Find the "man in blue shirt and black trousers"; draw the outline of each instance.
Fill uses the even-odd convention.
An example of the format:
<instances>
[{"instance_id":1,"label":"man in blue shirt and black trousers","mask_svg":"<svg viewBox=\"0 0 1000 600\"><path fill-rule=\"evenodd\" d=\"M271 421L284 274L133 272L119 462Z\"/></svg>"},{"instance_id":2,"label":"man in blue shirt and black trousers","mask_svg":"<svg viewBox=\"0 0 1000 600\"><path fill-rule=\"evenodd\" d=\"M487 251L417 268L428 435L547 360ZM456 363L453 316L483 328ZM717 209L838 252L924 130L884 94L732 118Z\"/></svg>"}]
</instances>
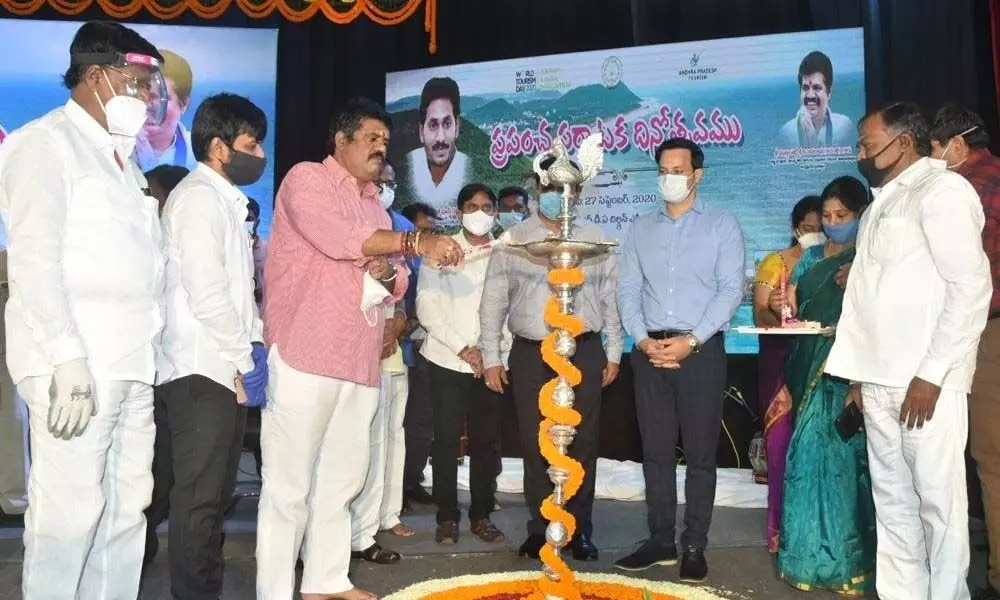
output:
<instances>
[{"instance_id":1,"label":"man in blue shirt and black trousers","mask_svg":"<svg viewBox=\"0 0 1000 600\"><path fill-rule=\"evenodd\" d=\"M679 580L697 583L707 579L707 565L704 555L713 509L716 484L716 453L722 415L722 399L727 374L723 332L742 300L745 281L745 251L743 234L735 217L724 209L706 204L696 190L704 175L704 153L696 143L676 137L661 144L654 155L659 167L658 185L666 204L660 209L635 220L623 248L619 284L619 304L624 327L637 343L631 359L634 376L636 407L643 448L648 521L651 536L639 550L615 563L621 570L638 571L657 565L674 565L678 560L676 541L676 446L680 432L687 466L685 528L680 540L683 551Z\"/></svg>"}]
</instances>

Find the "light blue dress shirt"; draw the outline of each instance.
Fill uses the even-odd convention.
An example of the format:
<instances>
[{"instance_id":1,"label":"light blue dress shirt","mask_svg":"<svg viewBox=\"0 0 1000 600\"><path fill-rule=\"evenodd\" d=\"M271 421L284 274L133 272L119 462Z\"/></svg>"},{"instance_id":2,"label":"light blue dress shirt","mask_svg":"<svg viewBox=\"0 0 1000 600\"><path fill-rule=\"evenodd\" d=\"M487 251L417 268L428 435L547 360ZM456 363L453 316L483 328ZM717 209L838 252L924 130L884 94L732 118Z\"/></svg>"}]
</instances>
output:
<instances>
[{"instance_id":1,"label":"light blue dress shirt","mask_svg":"<svg viewBox=\"0 0 1000 600\"><path fill-rule=\"evenodd\" d=\"M704 342L720 331L726 331L730 320L742 301L745 283L745 249L743 233L736 218L725 209L707 205L697 196L694 205L676 221L667 214L665 207L635 219L622 249L619 280L619 306L624 327L637 344L648 337L650 331L672 330L691 331L699 341Z\"/></svg>"}]
</instances>

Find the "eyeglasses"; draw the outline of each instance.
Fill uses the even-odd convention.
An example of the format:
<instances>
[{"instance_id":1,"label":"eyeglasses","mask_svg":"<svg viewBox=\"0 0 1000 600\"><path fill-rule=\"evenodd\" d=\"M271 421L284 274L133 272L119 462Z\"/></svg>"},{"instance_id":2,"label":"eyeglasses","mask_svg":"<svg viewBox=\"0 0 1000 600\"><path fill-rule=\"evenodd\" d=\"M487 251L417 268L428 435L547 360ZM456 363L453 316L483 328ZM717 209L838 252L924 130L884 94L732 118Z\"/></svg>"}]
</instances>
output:
<instances>
[{"instance_id":1,"label":"eyeglasses","mask_svg":"<svg viewBox=\"0 0 1000 600\"><path fill-rule=\"evenodd\" d=\"M381 182L380 181L377 185L380 192L387 188L395 191L397 188L397 184L394 179L389 181Z\"/></svg>"}]
</instances>

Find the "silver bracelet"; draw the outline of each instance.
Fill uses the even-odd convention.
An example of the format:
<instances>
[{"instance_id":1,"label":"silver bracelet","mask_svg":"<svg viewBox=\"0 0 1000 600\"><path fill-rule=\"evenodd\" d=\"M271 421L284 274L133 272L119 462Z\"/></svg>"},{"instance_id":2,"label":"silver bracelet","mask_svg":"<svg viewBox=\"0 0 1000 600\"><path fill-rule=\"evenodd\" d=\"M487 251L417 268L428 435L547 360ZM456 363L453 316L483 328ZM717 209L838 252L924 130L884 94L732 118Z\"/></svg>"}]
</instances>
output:
<instances>
[{"instance_id":1,"label":"silver bracelet","mask_svg":"<svg viewBox=\"0 0 1000 600\"><path fill-rule=\"evenodd\" d=\"M383 283L387 283L395 280L397 276L398 271L394 268L393 273L390 277L383 279L378 280Z\"/></svg>"}]
</instances>

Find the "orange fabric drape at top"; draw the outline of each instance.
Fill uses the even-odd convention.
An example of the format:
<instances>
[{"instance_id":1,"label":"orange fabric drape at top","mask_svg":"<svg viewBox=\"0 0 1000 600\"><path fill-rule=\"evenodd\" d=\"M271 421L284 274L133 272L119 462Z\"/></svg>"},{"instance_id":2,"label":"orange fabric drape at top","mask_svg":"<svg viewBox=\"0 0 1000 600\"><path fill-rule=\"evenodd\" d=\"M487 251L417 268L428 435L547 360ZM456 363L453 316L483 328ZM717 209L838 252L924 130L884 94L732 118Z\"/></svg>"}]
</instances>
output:
<instances>
[{"instance_id":1,"label":"orange fabric drape at top","mask_svg":"<svg viewBox=\"0 0 1000 600\"><path fill-rule=\"evenodd\" d=\"M187 10L204 19L214 19L226 12L234 2L246 15L256 19L265 18L276 10L286 19L293 22L303 22L321 12L327 18L337 24L348 24L363 13L378 24L386 26L399 24L414 15L421 4L425 3L425 29L430 35L429 50L433 55L437 50L436 21L437 0L407 0L403 6L391 11L380 8L373 0L353 0L351 8L345 11L338 11L326 0L307 1L307 6L301 10L290 7L287 0L219 0L207 5L198 0L184 0L164 6L159 0L125 0L118 2L111 0L0 0L0 6L15 15L26 16L34 13L47 3L63 15L79 15L95 2L108 15L117 19L124 19L135 15L144 8L155 17L165 20L177 18Z\"/></svg>"}]
</instances>

